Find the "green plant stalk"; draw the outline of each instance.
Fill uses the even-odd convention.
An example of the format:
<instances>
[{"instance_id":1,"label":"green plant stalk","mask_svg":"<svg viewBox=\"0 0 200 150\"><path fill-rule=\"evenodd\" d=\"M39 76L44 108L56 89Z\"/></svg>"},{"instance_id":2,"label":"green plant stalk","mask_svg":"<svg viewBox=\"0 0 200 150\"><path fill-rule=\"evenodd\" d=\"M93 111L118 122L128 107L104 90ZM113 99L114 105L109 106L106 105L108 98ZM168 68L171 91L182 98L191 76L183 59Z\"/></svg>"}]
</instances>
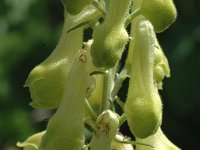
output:
<instances>
[{"instance_id":1,"label":"green plant stalk","mask_svg":"<svg viewBox=\"0 0 200 150\"><path fill-rule=\"evenodd\" d=\"M127 115L123 114L119 117L119 128L126 120L126 116Z\"/></svg>"},{"instance_id":2,"label":"green plant stalk","mask_svg":"<svg viewBox=\"0 0 200 150\"><path fill-rule=\"evenodd\" d=\"M85 99L85 104L86 110L89 114L92 119L95 120L96 120L97 116L97 115L92 108L89 103L87 99Z\"/></svg>"},{"instance_id":3,"label":"green plant stalk","mask_svg":"<svg viewBox=\"0 0 200 150\"><path fill-rule=\"evenodd\" d=\"M114 98L117 94L121 87L124 80L128 77L129 77L127 74L127 70L125 66L117 77L117 80L115 82L114 87L111 94L112 100L114 99Z\"/></svg>"},{"instance_id":4,"label":"green plant stalk","mask_svg":"<svg viewBox=\"0 0 200 150\"><path fill-rule=\"evenodd\" d=\"M105 71L108 73L104 74L103 85L103 93L102 98L101 111L102 113L105 109L106 111L109 107L108 106L108 100L112 99L111 98L111 94L113 82L113 78L112 69Z\"/></svg>"}]
</instances>

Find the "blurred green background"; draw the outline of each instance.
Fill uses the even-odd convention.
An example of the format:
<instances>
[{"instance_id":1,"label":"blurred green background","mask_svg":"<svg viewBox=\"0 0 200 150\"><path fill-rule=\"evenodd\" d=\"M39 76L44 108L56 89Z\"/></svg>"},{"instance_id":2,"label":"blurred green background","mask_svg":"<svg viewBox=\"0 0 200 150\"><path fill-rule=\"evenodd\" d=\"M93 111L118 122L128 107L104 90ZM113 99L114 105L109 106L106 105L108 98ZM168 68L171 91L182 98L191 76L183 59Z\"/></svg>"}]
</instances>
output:
<instances>
[{"instance_id":1,"label":"blurred green background","mask_svg":"<svg viewBox=\"0 0 200 150\"><path fill-rule=\"evenodd\" d=\"M28 104L31 101L28 89L22 87L28 74L35 65L38 64L49 55L57 43L62 26L63 20L63 8L59 0L9 0L0 0L0 150L16 150L15 143L18 141L22 141L28 136L35 132L45 129L47 121L45 120L50 114L46 111L32 109ZM175 143L184 150L189 149L199 149L200 135L200 0L174 0L178 10L178 17L176 22L166 31L158 35L159 40L169 60L172 74L171 78L165 80L164 89L161 93L164 105L163 129L168 137Z\"/></svg>"}]
</instances>

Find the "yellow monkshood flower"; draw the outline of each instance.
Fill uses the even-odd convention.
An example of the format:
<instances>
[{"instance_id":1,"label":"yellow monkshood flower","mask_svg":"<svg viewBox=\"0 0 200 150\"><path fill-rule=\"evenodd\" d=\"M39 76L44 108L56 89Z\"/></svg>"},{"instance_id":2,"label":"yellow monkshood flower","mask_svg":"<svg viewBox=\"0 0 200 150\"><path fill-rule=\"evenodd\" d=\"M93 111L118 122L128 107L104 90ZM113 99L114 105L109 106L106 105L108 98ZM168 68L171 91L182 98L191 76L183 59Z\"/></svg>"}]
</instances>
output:
<instances>
[{"instance_id":1,"label":"yellow monkshood flower","mask_svg":"<svg viewBox=\"0 0 200 150\"><path fill-rule=\"evenodd\" d=\"M84 27L81 27L72 31L68 33L67 31L79 23L93 19L99 16L99 12L91 6L88 6L86 10L83 10L80 14L76 16L72 16L66 13L65 14L65 21L63 30L58 44L49 57L45 59L42 63L36 66L30 73L26 81L25 86L29 88L32 100L31 105L36 108L57 108L59 105L64 93L65 83L68 82L68 75L71 68L76 55L77 51L81 49L83 40L83 33Z\"/></svg>"},{"instance_id":2,"label":"yellow monkshood flower","mask_svg":"<svg viewBox=\"0 0 200 150\"><path fill-rule=\"evenodd\" d=\"M150 22L142 17L138 17L135 21L134 28L132 32L134 32L134 38L132 42L134 42L133 47L130 47L132 51L132 61L130 75L130 79L128 93L127 100L124 107L125 114L127 118L128 124L134 136L141 138L145 138L155 133L158 128L161 124L162 120L162 103L159 95L158 90L154 83L153 74L154 55L155 35L153 27Z\"/></svg>"},{"instance_id":3,"label":"yellow monkshood flower","mask_svg":"<svg viewBox=\"0 0 200 150\"><path fill-rule=\"evenodd\" d=\"M68 76L69 80L65 84L65 91L60 105L58 109L51 119L49 120L46 133L43 137L40 145L39 150L80 150L83 146L84 142L83 135L83 128L84 124L83 124L85 112L85 98L88 85L90 77L92 63L88 55L88 50L91 44L90 40L89 42L85 44L84 49L81 49L76 56L73 66L70 71Z\"/></svg>"}]
</instances>

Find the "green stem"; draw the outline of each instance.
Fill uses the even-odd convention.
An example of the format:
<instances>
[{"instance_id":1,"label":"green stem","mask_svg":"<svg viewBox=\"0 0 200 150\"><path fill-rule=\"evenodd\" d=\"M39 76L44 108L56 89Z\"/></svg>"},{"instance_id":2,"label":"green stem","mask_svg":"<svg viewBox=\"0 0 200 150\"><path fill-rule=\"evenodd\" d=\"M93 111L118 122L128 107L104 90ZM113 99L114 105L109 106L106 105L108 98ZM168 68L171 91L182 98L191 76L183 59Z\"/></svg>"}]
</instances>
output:
<instances>
[{"instance_id":1,"label":"green stem","mask_svg":"<svg viewBox=\"0 0 200 150\"><path fill-rule=\"evenodd\" d=\"M119 127L126 121L126 117L125 114L122 114L119 118Z\"/></svg>"},{"instance_id":2,"label":"green stem","mask_svg":"<svg viewBox=\"0 0 200 150\"><path fill-rule=\"evenodd\" d=\"M151 145L139 142L135 141L124 141L118 140L116 137L115 139L116 141L120 143L126 144L139 145L148 146L146 147L156 148L152 146Z\"/></svg>"},{"instance_id":3,"label":"green stem","mask_svg":"<svg viewBox=\"0 0 200 150\"><path fill-rule=\"evenodd\" d=\"M118 96L114 96L116 97L114 99L124 112L124 105L125 105L123 101L122 102Z\"/></svg>"},{"instance_id":4,"label":"green stem","mask_svg":"<svg viewBox=\"0 0 200 150\"><path fill-rule=\"evenodd\" d=\"M127 72L126 66L124 69L123 67L123 69L118 76L117 81L116 79L115 85L111 94L111 97L114 98L117 94L121 87L124 80L128 77Z\"/></svg>"},{"instance_id":5,"label":"green stem","mask_svg":"<svg viewBox=\"0 0 200 150\"><path fill-rule=\"evenodd\" d=\"M107 102L110 98L111 99L112 81L113 83L112 74L112 70L107 70L105 75L104 76L103 92L102 99L101 112L102 112L108 108Z\"/></svg>"},{"instance_id":6,"label":"green stem","mask_svg":"<svg viewBox=\"0 0 200 150\"><path fill-rule=\"evenodd\" d=\"M139 15L140 15L141 11L139 7L138 9L137 9L129 15L126 19L125 23L125 27L126 27L130 24L133 19Z\"/></svg>"},{"instance_id":7,"label":"green stem","mask_svg":"<svg viewBox=\"0 0 200 150\"><path fill-rule=\"evenodd\" d=\"M96 120L97 116L97 115L92 108L89 103L87 99L85 99L85 106L86 110L89 114L92 119L92 120Z\"/></svg>"}]
</instances>

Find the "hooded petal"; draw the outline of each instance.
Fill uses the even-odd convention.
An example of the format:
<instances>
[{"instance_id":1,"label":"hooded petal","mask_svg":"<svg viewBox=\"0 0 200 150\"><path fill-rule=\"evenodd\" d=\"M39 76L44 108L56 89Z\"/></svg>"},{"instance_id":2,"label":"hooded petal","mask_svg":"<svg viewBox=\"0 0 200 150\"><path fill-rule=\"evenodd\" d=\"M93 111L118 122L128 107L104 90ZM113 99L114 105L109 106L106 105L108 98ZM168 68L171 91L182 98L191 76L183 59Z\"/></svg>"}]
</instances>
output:
<instances>
[{"instance_id":1,"label":"hooded petal","mask_svg":"<svg viewBox=\"0 0 200 150\"><path fill-rule=\"evenodd\" d=\"M80 23L88 20L93 19L99 15L99 12L91 6L86 9L82 11L79 15L75 16L70 15L65 13L65 21L62 33L58 44L49 57L45 59L42 63L35 67L30 73L26 81L25 86L29 87L32 100L31 105L36 108L57 108L59 105L64 93L65 83L68 82L68 75L76 55L77 51L82 48L83 38L83 32L84 28L82 27L73 30L69 32L66 32L70 29Z\"/></svg>"}]
</instances>

